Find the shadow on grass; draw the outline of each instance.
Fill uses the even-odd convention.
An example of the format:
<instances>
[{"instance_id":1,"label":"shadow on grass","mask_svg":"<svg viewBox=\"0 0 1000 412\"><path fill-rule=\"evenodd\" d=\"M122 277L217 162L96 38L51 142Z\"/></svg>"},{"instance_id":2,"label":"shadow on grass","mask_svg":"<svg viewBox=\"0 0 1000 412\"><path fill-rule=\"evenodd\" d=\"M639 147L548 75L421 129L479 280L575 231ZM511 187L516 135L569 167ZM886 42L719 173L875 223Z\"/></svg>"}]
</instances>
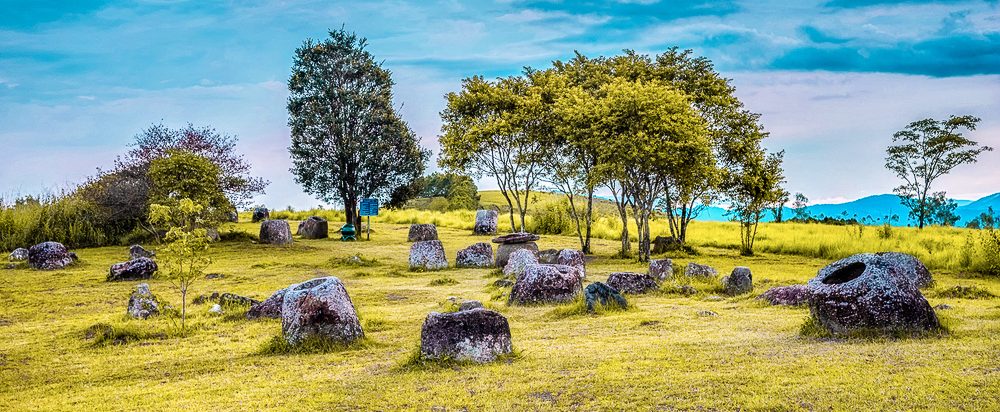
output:
<instances>
[{"instance_id":1,"label":"shadow on grass","mask_svg":"<svg viewBox=\"0 0 1000 412\"><path fill-rule=\"evenodd\" d=\"M347 343L323 337L317 336L310 337L295 345L289 344L282 335L277 335L262 344L254 354L261 356L271 356L313 354L333 353L364 349L371 346L375 343L366 337Z\"/></svg>"},{"instance_id":2,"label":"shadow on grass","mask_svg":"<svg viewBox=\"0 0 1000 412\"><path fill-rule=\"evenodd\" d=\"M422 354L418 346L408 356L402 360L398 366L399 371L430 371L444 369L459 369L465 367L472 367L493 364L510 364L523 357L522 353L515 347L511 353L501 355L497 357L491 362L483 364L468 360L461 360L450 358L425 358Z\"/></svg>"},{"instance_id":3,"label":"shadow on grass","mask_svg":"<svg viewBox=\"0 0 1000 412\"><path fill-rule=\"evenodd\" d=\"M153 340L162 340L172 336L181 336L180 331L174 332L145 330L132 325L114 325L106 323L97 323L84 330L83 339L89 341L91 346L96 348L110 346L125 345L142 341Z\"/></svg>"},{"instance_id":4,"label":"shadow on grass","mask_svg":"<svg viewBox=\"0 0 1000 412\"><path fill-rule=\"evenodd\" d=\"M638 308L634 303L629 303L624 307L609 302L607 305L595 304L591 310L588 309L585 299L581 297L571 302L559 306L548 312L546 316L553 319L560 319L581 316L595 316L610 315L638 310ZM627 299L635 296L631 295L625 298Z\"/></svg>"},{"instance_id":5,"label":"shadow on grass","mask_svg":"<svg viewBox=\"0 0 1000 412\"><path fill-rule=\"evenodd\" d=\"M933 339L951 337L950 319L940 319L942 325L936 329L920 330L896 329L895 330L861 329L841 334L833 333L823 326L810 315L802 324L799 331L799 337L824 341L834 340L848 342L869 342L890 341L910 339Z\"/></svg>"}]
</instances>

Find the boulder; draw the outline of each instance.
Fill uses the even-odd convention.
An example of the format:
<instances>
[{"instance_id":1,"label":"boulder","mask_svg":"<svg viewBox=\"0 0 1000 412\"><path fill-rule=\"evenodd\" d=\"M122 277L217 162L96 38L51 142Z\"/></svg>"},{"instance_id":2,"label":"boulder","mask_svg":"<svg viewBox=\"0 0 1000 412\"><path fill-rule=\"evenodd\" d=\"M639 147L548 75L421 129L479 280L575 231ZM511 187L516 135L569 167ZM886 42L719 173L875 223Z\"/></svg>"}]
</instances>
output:
<instances>
[{"instance_id":1,"label":"boulder","mask_svg":"<svg viewBox=\"0 0 1000 412\"><path fill-rule=\"evenodd\" d=\"M327 220L317 216L312 216L300 223L298 229L298 234L305 239L321 239L328 238L329 234L328 229L328 224Z\"/></svg>"},{"instance_id":2,"label":"boulder","mask_svg":"<svg viewBox=\"0 0 1000 412\"><path fill-rule=\"evenodd\" d=\"M752 281L752 275L751 270L747 267L736 267L729 276L724 277L722 280L724 291L727 295L738 295L750 292L753 288Z\"/></svg>"},{"instance_id":3,"label":"boulder","mask_svg":"<svg viewBox=\"0 0 1000 412\"><path fill-rule=\"evenodd\" d=\"M685 267L685 275L689 277L702 277L709 278L718 276L717 270L711 266L699 264L691 262Z\"/></svg>"},{"instance_id":4,"label":"boulder","mask_svg":"<svg viewBox=\"0 0 1000 412\"><path fill-rule=\"evenodd\" d=\"M441 241L437 240L427 240L425 241L417 241L411 247L409 255L409 266L410 270L439 270L448 268L448 261Z\"/></svg>"},{"instance_id":5,"label":"boulder","mask_svg":"<svg viewBox=\"0 0 1000 412\"><path fill-rule=\"evenodd\" d=\"M480 301L472 300L468 300L462 302L459 307L458 311L466 311L475 309L480 308L484 308L484 305Z\"/></svg>"},{"instance_id":6,"label":"boulder","mask_svg":"<svg viewBox=\"0 0 1000 412\"><path fill-rule=\"evenodd\" d=\"M252 218L252 222L255 223L270 219L269 211L267 208L259 207L253 210Z\"/></svg>"},{"instance_id":7,"label":"boulder","mask_svg":"<svg viewBox=\"0 0 1000 412\"><path fill-rule=\"evenodd\" d=\"M218 315L223 313L223 307L219 304L214 304L208 311L209 313Z\"/></svg>"},{"instance_id":8,"label":"boulder","mask_svg":"<svg viewBox=\"0 0 1000 412\"><path fill-rule=\"evenodd\" d=\"M268 298L262 302L252 304L246 314L246 319L269 318L281 318L281 313L284 296L288 288L284 288L275 292Z\"/></svg>"},{"instance_id":9,"label":"boulder","mask_svg":"<svg viewBox=\"0 0 1000 412\"><path fill-rule=\"evenodd\" d=\"M65 246L57 242L47 241L30 247L28 254L28 262L30 267L40 270L50 270L61 269L71 264L76 260L75 255L69 252Z\"/></svg>"},{"instance_id":10,"label":"boulder","mask_svg":"<svg viewBox=\"0 0 1000 412\"><path fill-rule=\"evenodd\" d=\"M503 269L503 274L507 277L516 279L518 277L523 274L527 266L537 264L539 263L534 253L529 250L521 249L512 253Z\"/></svg>"},{"instance_id":11,"label":"boulder","mask_svg":"<svg viewBox=\"0 0 1000 412\"><path fill-rule=\"evenodd\" d=\"M127 314L133 318L144 319L159 314L160 308L158 300L151 292L147 283L140 283L132 293L129 299L127 309Z\"/></svg>"},{"instance_id":12,"label":"boulder","mask_svg":"<svg viewBox=\"0 0 1000 412\"><path fill-rule=\"evenodd\" d=\"M489 235L496 234L498 225L498 210L478 210L476 213L475 223L473 231L474 235Z\"/></svg>"},{"instance_id":13,"label":"boulder","mask_svg":"<svg viewBox=\"0 0 1000 412\"><path fill-rule=\"evenodd\" d=\"M310 338L320 338L342 343L350 343L365 336L352 302L340 279L332 276L312 279L305 282L289 286L284 294L281 312L283 336L289 344L296 345Z\"/></svg>"},{"instance_id":14,"label":"boulder","mask_svg":"<svg viewBox=\"0 0 1000 412\"><path fill-rule=\"evenodd\" d=\"M264 220L260 225L259 239L260 243L265 244L282 245L292 243L293 241L289 223L284 220Z\"/></svg>"},{"instance_id":15,"label":"boulder","mask_svg":"<svg viewBox=\"0 0 1000 412\"><path fill-rule=\"evenodd\" d=\"M217 303L224 307L231 307L235 306L239 307L252 306L261 302L251 298L227 292L220 295L218 297Z\"/></svg>"},{"instance_id":16,"label":"boulder","mask_svg":"<svg viewBox=\"0 0 1000 412\"><path fill-rule=\"evenodd\" d=\"M227 213L227 218L229 222L234 223L238 223L239 221L239 216L238 211L233 210Z\"/></svg>"},{"instance_id":17,"label":"boulder","mask_svg":"<svg viewBox=\"0 0 1000 412\"><path fill-rule=\"evenodd\" d=\"M436 227L434 224L411 224L408 235L408 242L414 242L438 240L438 235Z\"/></svg>"},{"instance_id":18,"label":"boulder","mask_svg":"<svg viewBox=\"0 0 1000 412\"><path fill-rule=\"evenodd\" d=\"M505 268L511 254L518 250L527 250L533 253L538 252L538 247L536 243L532 242L525 243L505 243L498 246L495 258L495 265L499 268Z\"/></svg>"},{"instance_id":19,"label":"boulder","mask_svg":"<svg viewBox=\"0 0 1000 412\"><path fill-rule=\"evenodd\" d=\"M23 261L28 259L29 253L28 249L22 248L18 248L10 253L8 257L9 261Z\"/></svg>"},{"instance_id":20,"label":"boulder","mask_svg":"<svg viewBox=\"0 0 1000 412\"><path fill-rule=\"evenodd\" d=\"M798 306L807 304L809 297L809 289L804 285L790 285L770 288L762 294L756 298L764 300L773 305Z\"/></svg>"},{"instance_id":21,"label":"boulder","mask_svg":"<svg viewBox=\"0 0 1000 412\"><path fill-rule=\"evenodd\" d=\"M621 293L632 294L641 294L658 288L656 281L650 276L646 274L627 272L615 272L608 276L607 284Z\"/></svg>"},{"instance_id":22,"label":"boulder","mask_svg":"<svg viewBox=\"0 0 1000 412\"><path fill-rule=\"evenodd\" d=\"M510 328L507 319L495 311L480 308L471 310L448 313L431 312L424 321L421 331L421 357L427 359L450 359L483 363L495 360L498 356L510 353L512 349Z\"/></svg>"},{"instance_id":23,"label":"boulder","mask_svg":"<svg viewBox=\"0 0 1000 412\"><path fill-rule=\"evenodd\" d=\"M582 251L571 249L562 249L557 256L556 264L569 266L577 268L582 276L586 277L586 268L585 257Z\"/></svg>"},{"instance_id":24,"label":"boulder","mask_svg":"<svg viewBox=\"0 0 1000 412\"><path fill-rule=\"evenodd\" d=\"M546 249L546 250L537 251L536 255L540 264L556 264L559 256L560 250L556 249Z\"/></svg>"},{"instance_id":25,"label":"boulder","mask_svg":"<svg viewBox=\"0 0 1000 412\"><path fill-rule=\"evenodd\" d=\"M152 258L155 256L155 252L150 251L145 249L140 245L136 244L129 247L129 255L130 259L147 258Z\"/></svg>"},{"instance_id":26,"label":"boulder","mask_svg":"<svg viewBox=\"0 0 1000 412\"><path fill-rule=\"evenodd\" d=\"M493 266L493 249L491 244L484 242L480 242L458 251L456 258L456 266L462 268L487 268Z\"/></svg>"},{"instance_id":27,"label":"boulder","mask_svg":"<svg viewBox=\"0 0 1000 412\"><path fill-rule=\"evenodd\" d=\"M815 278L808 282L810 312L815 321L834 334L843 334L858 331L888 332L926 330L940 327L936 315L913 281L910 274L901 269L896 257L873 254L863 254L849 257L835 262L821 269Z\"/></svg>"},{"instance_id":28,"label":"boulder","mask_svg":"<svg viewBox=\"0 0 1000 412\"><path fill-rule=\"evenodd\" d=\"M649 275L657 281L663 281L673 277L673 261L668 258L666 259L661 259L651 260L649 266Z\"/></svg>"},{"instance_id":29,"label":"boulder","mask_svg":"<svg viewBox=\"0 0 1000 412\"><path fill-rule=\"evenodd\" d=\"M652 247L651 254L660 254L681 249L682 247L681 243L676 239L672 237L657 236L652 242Z\"/></svg>"},{"instance_id":30,"label":"boulder","mask_svg":"<svg viewBox=\"0 0 1000 412\"><path fill-rule=\"evenodd\" d=\"M149 258L145 257L140 257L129 261L115 264L111 266L106 281L139 280L150 279L158 269L156 262Z\"/></svg>"},{"instance_id":31,"label":"boulder","mask_svg":"<svg viewBox=\"0 0 1000 412\"><path fill-rule=\"evenodd\" d=\"M547 265L537 264L527 266L524 274L516 280L510 294L509 303L524 305L568 302L577 298L582 290L582 279L577 269L572 267L561 265Z\"/></svg>"},{"instance_id":32,"label":"boulder","mask_svg":"<svg viewBox=\"0 0 1000 412\"><path fill-rule=\"evenodd\" d=\"M538 235L525 232L517 232L497 237L492 239L492 243L505 244L509 244L524 243L536 241L540 239Z\"/></svg>"},{"instance_id":33,"label":"boulder","mask_svg":"<svg viewBox=\"0 0 1000 412\"><path fill-rule=\"evenodd\" d=\"M604 306L612 306L620 308L625 308L628 306L627 301L615 288L600 282L596 282L588 285L584 292L584 297L588 312L594 312L597 305Z\"/></svg>"},{"instance_id":34,"label":"boulder","mask_svg":"<svg viewBox=\"0 0 1000 412\"><path fill-rule=\"evenodd\" d=\"M884 260L891 263L904 272L907 277L919 288L924 288L931 285L933 281L931 273L928 269L919 259L912 255L896 252L882 252L876 254Z\"/></svg>"}]
</instances>

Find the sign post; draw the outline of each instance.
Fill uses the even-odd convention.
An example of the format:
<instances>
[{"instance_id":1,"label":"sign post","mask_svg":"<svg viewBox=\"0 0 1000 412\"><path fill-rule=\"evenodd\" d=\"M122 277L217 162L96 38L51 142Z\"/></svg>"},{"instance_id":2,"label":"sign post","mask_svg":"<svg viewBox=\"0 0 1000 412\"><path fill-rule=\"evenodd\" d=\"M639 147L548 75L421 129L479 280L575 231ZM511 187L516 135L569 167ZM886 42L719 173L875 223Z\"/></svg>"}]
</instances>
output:
<instances>
[{"instance_id":1,"label":"sign post","mask_svg":"<svg viewBox=\"0 0 1000 412\"><path fill-rule=\"evenodd\" d=\"M367 226L366 233L367 240L370 240L371 222L371 216L378 216L379 204L377 199L370 198L366 198L361 200L359 210L359 216L367 216L367 220L368 222Z\"/></svg>"}]
</instances>

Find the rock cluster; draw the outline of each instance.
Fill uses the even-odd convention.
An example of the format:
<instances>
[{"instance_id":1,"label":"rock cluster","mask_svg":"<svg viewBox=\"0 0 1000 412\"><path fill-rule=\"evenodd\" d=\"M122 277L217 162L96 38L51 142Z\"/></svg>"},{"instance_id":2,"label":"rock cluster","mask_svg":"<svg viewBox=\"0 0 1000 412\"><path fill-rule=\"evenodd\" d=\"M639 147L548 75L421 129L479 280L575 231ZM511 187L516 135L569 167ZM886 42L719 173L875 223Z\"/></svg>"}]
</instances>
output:
<instances>
[{"instance_id":1,"label":"rock cluster","mask_svg":"<svg viewBox=\"0 0 1000 412\"><path fill-rule=\"evenodd\" d=\"M260 243L265 244L282 245L292 243L293 241L289 223L284 220L264 220L260 225L259 239Z\"/></svg>"},{"instance_id":2,"label":"rock cluster","mask_svg":"<svg viewBox=\"0 0 1000 412\"><path fill-rule=\"evenodd\" d=\"M158 269L156 262L147 257L140 257L129 261L115 264L110 267L106 281L142 280L150 279Z\"/></svg>"},{"instance_id":3,"label":"rock cluster","mask_svg":"<svg viewBox=\"0 0 1000 412\"><path fill-rule=\"evenodd\" d=\"M689 277L703 277L707 278L719 276L717 270L711 266L690 262L685 268L685 275Z\"/></svg>"},{"instance_id":4,"label":"rock cluster","mask_svg":"<svg viewBox=\"0 0 1000 412\"><path fill-rule=\"evenodd\" d=\"M411 247L409 255L409 266L410 270L427 270L431 271L445 269L448 267L448 261L441 241L437 240L428 240L426 241L417 241Z\"/></svg>"},{"instance_id":5,"label":"rock cluster","mask_svg":"<svg viewBox=\"0 0 1000 412\"><path fill-rule=\"evenodd\" d=\"M252 218L252 222L255 223L266 220L270 218L269 211L267 208L262 207L258 207L253 210Z\"/></svg>"},{"instance_id":6,"label":"rock cluster","mask_svg":"<svg viewBox=\"0 0 1000 412\"><path fill-rule=\"evenodd\" d=\"M553 265L537 264L528 266L523 275L516 280L510 293L509 303L524 305L551 303L561 303L574 300L582 292L582 279L577 269L562 265Z\"/></svg>"},{"instance_id":7,"label":"rock cluster","mask_svg":"<svg viewBox=\"0 0 1000 412\"><path fill-rule=\"evenodd\" d=\"M832 333L843 334L855 331L867 331L886 332L925 330L940 327L936 315L913 281L913 274L906 272L913 268L894 255L861 254L842 259L821 269L815 278L808 282L810 311L813 318Z\"/></svg>"},{"instance_id":8,"label":"rock cluster","mask_svg":"<svg viewBox=\"0 0 1000 412\"><path fill-rule=\"evenodd\" d=\"M757 298L768 302L772 305L799 306L808 303L809 295L809 289L804 285L790 285L770 288Z\"/></svg>"},{"instance_id":9,"label":"rock cluster","mask_svg":"<svg viewBox=\"0 0 1000 412\"><path fill-rule=\"evenodd\" d=\"M425 241L438 240L438 235L436 226L433 224L411 224L408 235L408 242L414 242Z\"/></svg>"},{"instance_id":10,"label":"rock cluster","mask_svg":"<svg viewBox=\"0 0 1000 412\"><path fill-rule=\"evenodd\" d=\"M30 267L40 270L52 270L61 269L73 263L76 259L74 254L70 252L63 244L51 241L47 241L30 247L28 250L28 262Z\"/></svg>"},{"instance_id":11,"label":"rock cluster","mask_svg":"<svg viewBox=\"0 0 1000 412\"><path fill-rule=\"evenodd\" d=\"M505 267L510 256L515 250L528 250L534 253L538 253L538 248L535 242L539 239L538 235L523 232L519 232L493 238L491 242L499 244L496 254L495 266L501 268Z\"/></svg>"},{"instance_id":12,"label":"rock cluster","mask_svg":"<svg viewBox=\"0 0 1000 412\"><path fill-rule=\"evenodd\" d=\"M483 242L479 242L457 252L456 261L456 266L462 268L486 268L493 266L493 248L489 243Z\"/></svg>"},{"instance_id":13,"label":"rock cluster","mask_svg":"<svg viewBox=\"0 0 1000 412\"><path fill-rule=\"evenodd\" d=\"M534 254L530 250L520 249L522 250L517 250L512 253L503 269L503 274L509 278L515 279L523 274L528 266L538 264L538 261Z\"/></svg>"},{"instance_id":14,"label":"rock cluster","mask_svg":"<svg viewBox=\"0 0 1000 412\"><path fill-rule=\"evenodd\" d=\"M327 220L317 216L312 216L305 220L299 223L298 230L298 234L305 239L323 239L328 238L329 234L328 222Z\"/></svg>"},{"instance_id":15,"label":"rock cluster","mask_svg":"<svg viewBox=\"0 0 1000 412\"><path fill-rule=\"evenodd\" d=\"M721 280L724 288L724 292L728 295L738 295L750 292L753 288L752 281L752 274L749 268L740 266L733 269L732 273Z\"/></svg>"},{"instance_id":16,"label":"rock cluster","mask_svg":"<svg viewBox=\"0 0 1000 412\"><path fill-rule=\"evenodd\" d=\"M427 359L450 359L483 363L494 361L498 356L512 352L511 334L507 319L495 311L479 308L450 313L431 312L424 321L421 331L421 357Z\"/></svg>"},{"instance_id":17,"label":"rock cluster","mask_svg":"<svg viewBox=\"0 0 1000 412\"><path fill-rule=\"evenodd\" d=\"M352 342L363 337L364 333L352 302L342 282L337 277L322 277L289 286L284 294L281 313L283 337L290 344L295 345L314 337L345 343Z\"/></svg>"},{"instance_id":18,"label":"rock cluster","mask_svg":"<svg viewBox=\"0 0 1000 412\"><path fill-rule=\"evenodd\" d=\"M632 294L641 294L658 288L658 285L654 278L646 274L627 272L616 272L609 275L607 284L621 293Z\"/></svg>"},{"instance_id":19,"label":"rock cluster","mask_svg":"<svg viewBox=\"0 0 1000 412\"><path fill-rule=\"evenodd\" d=\"M476 214L475 222L473 230L473 233L477 235L491 235L497 233L498 221L498 214L497 210L491 210L478 210Z\"/></svg>"},{"instance_id":20,"label":"rock cluster","mask_svg":"<svg viewBox=\"0 0 1000 412\"><path fill-rule=\"evenodd\" d=\"M615 288L601 282L595 282L588 285L584 291L584 297L588 312L594 312L596 307L599 305L603 307L611 306L621 308L625 308L628 306L627 301Z\"/></svg>"},{"instance_id":21,"label":"rock cluster","mask_svg":"<svg viewBox=\"0 0 1000 412\"><path fill-rule=\"evenodd\" d=\"M673 237L656 236L652 242L652 247L651 254L660 254L681 249L682 245L678 240Z\"/></svg>"},{"instance_id":22,"label":"rock cluster","mask_svg":"<svg viewBox=\"0 0 1000 412\"><path fill-rule=\"evenodd\" d=\"M151 292L148 284L140 283L132 293L129 299L127 309L128 315L134 318L143 319L159 314L160 310L160 306L158 300Z\"/></svg>"}]
</instances>

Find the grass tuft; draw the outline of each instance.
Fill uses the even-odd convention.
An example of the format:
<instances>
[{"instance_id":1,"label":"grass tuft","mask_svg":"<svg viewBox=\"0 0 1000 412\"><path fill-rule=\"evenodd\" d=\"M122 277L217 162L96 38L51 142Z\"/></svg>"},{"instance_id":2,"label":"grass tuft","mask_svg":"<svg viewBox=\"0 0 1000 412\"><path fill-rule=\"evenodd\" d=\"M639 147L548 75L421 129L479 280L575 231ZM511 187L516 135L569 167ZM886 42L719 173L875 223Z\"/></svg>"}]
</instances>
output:
<instances>
[{"instance_id":1,"label":"grass tuft","mask_svg":"<svg viewBox=\"0 0 1000 412\"><path fill-rule=\"evenodd\" d=\"M431 286L443 286L454 285L459 283L458 281L450 277L447 276L443 276L432 280L429 284Z\"/></svg>"},{"instance_id":2,"label":"grass tuft","mask_svg":"<svg viewBox=\"0 0 1000 412\"><path fill-rule=\"evenodd\" d=\"M296 345L292 345L287 342L284 337L280 335L276 335L261 345L256 354L264 356L275 355L315 354L341 352L365 348L371 344L367 337L348 343L343 342L319 336L313 336Z\"/></svg>"},{"instance_id":3,"label":"grass tuft","mask_svg":"<svg viewBox=\"0 0 1000 412\"><path fill-rule=\"evenodd\" d=\"M549 318L558 319L577 316L599 316L607 314L611 314L631 311L639 309L634 303L630 302L624 308L615 304L604 305L596 304L593 311L588 311L585 299L581 297L569 303L557 307L548 313Z\"/></svg>"},{"instance_id":4,"label":"grass tuft","mask_svg":"<svg viewBox=\"0 0 1000 412\"><path fill-rule=\"evenodd\" d=\"M935 296L941 298L975 299L992 299L998 297L988 290L975 286L964 286L958 285L953 287L936 292Z\"/></svg>"},{"instance_id":5,"label":"grass tuft","mask_svg":"<svg viewBox=\"0 0 1000 412\"><path fill-rule=\"evenodd\" d=\"M162 332L156 333L144 330L131 326L116 326L106 323L97 323L87 328L84 332L84 339L91 341L92 347L102 347L112 345L124 345L135 342L153 339L167 339L167 334Z\"/></svg>"}]
</instances>

